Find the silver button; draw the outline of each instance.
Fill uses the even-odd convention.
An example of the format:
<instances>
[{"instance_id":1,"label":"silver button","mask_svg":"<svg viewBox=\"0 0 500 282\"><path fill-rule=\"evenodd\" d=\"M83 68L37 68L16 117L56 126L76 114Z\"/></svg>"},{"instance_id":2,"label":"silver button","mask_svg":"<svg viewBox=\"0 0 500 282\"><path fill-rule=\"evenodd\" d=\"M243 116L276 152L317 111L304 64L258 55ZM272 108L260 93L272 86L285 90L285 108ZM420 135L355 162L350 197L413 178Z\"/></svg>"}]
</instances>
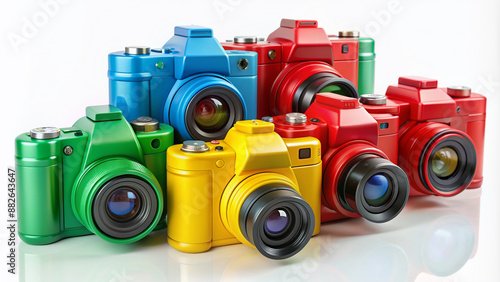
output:
<instances>
[{"instance_id":1,"label":"silver button","mask_svg":"<svg viewBox=\"0 0 500 282\"><path fill-rule=\"evenodd\" d=\"M253 43L257 43L257 37L255 36L235 36L234 38L234 42L237 43Z\"/></svg>"},{"instance_id":2,"label":"silver button","mask_svg":"<svg viewBox=\"0 0 500 282\"><path fill-rule=\"evenodd\" d=\"M447 88L447 93L449 96L459 98L470 97L471 93L471 88L464 86L453 86Z\"/></svg>"},{"instance_id":3,"label":"silver button","mask_svg":"<svg viewBox=\"0 0 500 282\"><path fill-rule=\"evenodd\" d=\"M367 105L385 105L387 100L385 95L377 94L362 94L359 100L360 103Z\"/></svg>"},{"instance_id":4,"label":"silver button","mask_svg":"<svg viewBox=\"0 0 500 282\"><path fill-rule=\"evenodd\" d=\"M269 116L265 116L260 119L263 121L273 123L273 117Z\"/></svg>"},{"instance_id":5,"label":"silver button","mask_svg":"<svg viewBox=\"0 0 500 282\"><path fill-rule=\"evenodd\" d=\"M286 122L288 123L295 124L306 123L307 121L307 117L305 114L301 113L290 113L286 114Z\"/></svg>"},{"instance_id":6,"label":"silver button","mask_svg":"<svg viewBox=\"0 0 500 282\"><path fill-rule=\"evenodd\" d=\"M131 121L130 122L130 123L135 132L145 133L146 132L154 132L159 130L160 128L158 120L154 119L150 117L140 117L136 119Z\"/></svg>"},{"instance_id":7,"label":"silver button","mask_svg":"<svg viewBox=\"0 0 500 282\"><path fill-rule=\"evenodd\" d=\"M37 127L39 128L35 128L30 131L30 137L34 139L51 139L56 138L60 136L60 132L59 128L53 127Z\"/></svg>"},{"instance_id":8,"label":"silver button","mask_svg":"<svg viewBox=\"0 0 500 282\"><path fill-rule=\"evenodd\" d=\"M205 152L209 150L209 148L205 143L204 141L198 140L187 140L189 141L184 141L182 146L181 149L182 151L192 153L196 153Z\"/></svg>"},{"instance_id":9,"label":"silver button","mask_svg":"<svg viewBox=\"0 0 500 282\"><path fill-rule=\"evenodd\" d=\"M125 54L134 55L145 55L150 54L150 47L142 46L127 46L129 47L125 47Z\"/></svg>"}]
</instances>

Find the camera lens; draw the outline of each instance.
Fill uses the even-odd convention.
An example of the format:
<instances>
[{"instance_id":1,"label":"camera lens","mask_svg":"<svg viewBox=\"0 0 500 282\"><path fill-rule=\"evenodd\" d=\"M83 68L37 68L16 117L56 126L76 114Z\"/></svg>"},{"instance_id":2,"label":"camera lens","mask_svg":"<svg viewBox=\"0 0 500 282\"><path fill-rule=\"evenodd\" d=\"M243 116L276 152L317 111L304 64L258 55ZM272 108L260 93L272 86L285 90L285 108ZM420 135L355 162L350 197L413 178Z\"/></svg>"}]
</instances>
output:
<instances>
[{"instance_id":1,"label":"camera lens","mask_svg":"<svg viewBox=\"0 0 500 282\"><path fill-rule=\"evenodd\" d=\"M212 133L217 131L224 127L227 123L229 119L229 111L226 101L214 96L210 96L203 99L195 106L194 115L194 119L198 127L202 130L206 132Z\"/></svg>"},{"instance_id":2,"label":"camera lens","mask_svg":"<svg viewBox=\"0 0 500 282\"><path fill-rule=\"evenodd\" d=\"M111 194L108 198L107 205L107 211L110 216L117 220L128 220L134 217L137 213L140 208L140 200L138 194L131 189L125 188L123 189L118 189Z\"/></svg>"},{"instance_id":3,"label":"camera lens","mask_svg":"<svg viewBox=\"0 0 500 282\"><path fill-rule=\"evenodd\" d=\"M315 223L314 213L308 203L292 188L279 185L267 184L253 191L250 195L246 197L241 207L239 214L239 226L242 233L248 241L256 247L264 256L274 259L284 259L292 256L301 250L307 243L313 234Z\"/></svg>"},{"instance_id":4,"label":"camera lens","mask_svg":"<svg viewBox=\"0 0 500 282\"><path fill-rule=\"evenodd\" d=\"M442 178L446 178L453 174L456 170L459 162L459 158L457 152L452 148L447 146L438 150L432 157L432 170L438 177Z\"/></svg>"},{"instance_id":5,"label":"camera lens","mask_svg":"<svg viewBox=\"0 0 500 282\"><path fill-rule=\"evenodd\" d=\"M185 118L184 125L192 139L207 141L224 139L229 129L238 121L243 119L244 115L243 105L238 95L228 88L216 86L203 89L193 96L189 102L185 111L184 118Z\"/></svg>"},{"instance_id":6,"label":"camera lens","mask_svg":"<svg viewBox=\"0 0 500 282\"><path fill-rule=\"evenodd\" d=\"M138 240L146 236L157 226L161 219L163 210L163 192L153 173L140 163L125 158L113 157L96 161L80 174L79 178L75 181L75 185L71 199L71 205L75 216L87 229L105 240L116 243L130 243Z\"/></svg>"},{"instance_id":7,"label":"camera lens","mask_svg":"<svg viewBox=\"0 0 500 282\"><path fill-rule=\"evenodd\" d=\"M369 178L365 185L364 190L364 195L365 199L369 205L374 206L380 206L385 204L390 197L391 194L389 188L389 181L387 177L382 174L375 174Z\"/></svg>"},{"instance_id":8,"label":"camera lens","mask_svg":"<svg viewBox=\"0 0 500 282\"><path fill-rule=\"evenodd\" d=\"M267 232L274 235L281 233L285 230L289 223L289 218L290 218L287 212L283 209L275 209L270 213L265 222L265 227Z\"/></svg>"},{"instance_id":9,"label":"camera lens","mask_svg":"<svg viewBox=\"0 0 500 282\"><path fill-rule=\"evenodd\" d=\"M359 98L359 94L353 83L346 79L342 78L330 73L318 73L311 76L302 82L294 94L292 105L292 111L304 113L314 101L317 93L329 92L348 97Z\"/></svg>"},{"instance_id":10,"label":"camera lens","mask_svg":"<svg viewBox=\"0 0 500 282\"><path fill-rule=\"evenodd\" d=\"M337 186L337 194L340 203L346 210L357 213L366 219L376 223L386 222L394 218L404 207L407 201L409 194L409 183L406 175L401 168L386 159L374 154L366 153L354 158L346 164L342 170Z\"/></svg>"},{"instance_id":11,"label":"camera lens","mask_svg":"<svg viewBox=\"0 0 500 282\"><path fill-rule=\"evenodd\" d=\"M114 238L129 238L137 235L143 232L150 227L155 218L158 207L157 197L153 189L149 183L137 177L124 175L109 180L98 192L94 199L93 206L93 215L97 228L107 235Z\"/></svg>"},{"instance_id":12,"label":"camera lens","mask_svg":"<svg viewBox=\"0 0 500 282\"><path fill-rule=\"evenodd\" d=\"M434 122L425 122L416 125L407 130L401 138L399 142L399 164L408 175L411 182L412 188L423 194L433 194L441 196L453 196L463 191L469 186L473 179L475 174L477 163L477 159L476 150L473 143L470 138L466 133L459 131L446 124Z\"/></svg>"}]
</instances>

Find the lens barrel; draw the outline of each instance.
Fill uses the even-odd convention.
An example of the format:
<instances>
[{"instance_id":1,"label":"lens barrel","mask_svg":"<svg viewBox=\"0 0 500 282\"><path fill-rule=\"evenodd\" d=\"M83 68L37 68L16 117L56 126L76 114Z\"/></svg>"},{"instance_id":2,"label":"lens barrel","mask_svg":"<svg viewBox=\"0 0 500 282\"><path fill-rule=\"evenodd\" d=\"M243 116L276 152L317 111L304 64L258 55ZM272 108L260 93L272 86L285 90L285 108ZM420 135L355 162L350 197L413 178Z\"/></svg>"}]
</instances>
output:
<instances>
[{"instance_id":1,"label":"lens barrel","mask_svg":"<svg viewBox=\"0 0 500 282\"><path fill-rule=\"evenodd\" d=\"M198 92L190 101L185 112L185 125L188 132L193 139L207 141L224 139L227 132L236 122L244 118L244 113L243 106L236 93L227 88L218 86L212 86L204 89Z\"/></svg>"},{"instance_id":2,"label":"lens barrel","mask_svg":"<svg viewBox=\"0 0 500 282\"><path fill-rule=\"evenodd\" d=\"M399 214L406 204L409 194L409 182L407 177L403 170L388 160L379 156L371 154L363 154L350 161L345 167L341 174L337 187L338 198L342 206L347 210L358 213L369 221L380 223L389 221Z\"/></svg>"},{"instance_id":3,"label":"lens barrel","mask_svg":"<svg viewBox=\"0 0 500 282\"><path fill-rule=\"evenodd\" d=\"M446 124L435 122L424 122L412 125L401 137L399 143L398 163L401 167L408 175L411 182L411 186L412 190L421 194L444 196L453 196L465 190L471 183L474 177L477 165L477 154L474 144L469 136L465 133L455 129Z\"/></svg>"},{"instance_id":4,"label":"lens barrel","mask_svg":"<svg viewBox=\"0 0 500 282\"><path fill-rule=\"evenodd\" d=\"M76 218L89 230L105 240L116 243L129 243L134 242L144 237L152 231L160 222L163 209L163 194L161 188L154 175L144 165L131 160L117 157L97 161L86 169L75 182L71 197L71 204Z\"/></svg>"},{"instance_id":5,"label":"lens barrel","mask_svg":"<svg viewBox=\"0 0 500 282\"><path fill-rule=\"evenodd\" d=\"M451 192L464 190L473 179L477 163L476 152L473 144L471 140L463 134L455 132L443 131L429 140L422 151L419 163L419 172L421 180L429 191L432 191L430 185L435 189L442 192ZM438 164L442 162L442 166Z\"/></svg>"},{"instance_id":6,"label":"lens barrel","mask_svg":"<svg viewBox=\"0 0 500 282\"><path fill-rule=\"evenodd\" d=\"M331 73L318 73L309 77L300 84L293 98L292 109L293 112L299 112L304 113L309 107L315 99L316 93L327 92L331 92L345 96L359 99L359 94L354 84L348 80L337 76Z\"/></svg>"},{"instance_id":7,"label":"lens barrel","mask_svg":"<svg viewBox=\"0 0 500 282\"><path fill-rule=\"evenodd\" d=\"M135 177L127 176L121 176L109 180L99 191L95 197L92 207L94 220L98 229L109 236L115 238L130 238L140 234L150 227L155 218L158 207L157 197L152 186L144 180ZM110 204L110 199L112 199L114 194L125 189L131 191L128 193L134 193L139 200L134 205L136 212L132 214L128 212L127 217L121 216L109 208Z\"/></svg>"},{"instance_id":8,"label":"lens barrel","mask_svg":"<svg viewBox=\"0 0 500 282\"><path fill-rule=\"evenodd\" d=\"M246 239L258 249L264 256L274 259L284 259L292 256L298 252L307 244L313 233L315 224L315 219L313 211L307 202L293 189L286 187L281 187L273 185L265 185L252 192L243 202L239 215L239 227Z\"/></svg>"}]
</instances>

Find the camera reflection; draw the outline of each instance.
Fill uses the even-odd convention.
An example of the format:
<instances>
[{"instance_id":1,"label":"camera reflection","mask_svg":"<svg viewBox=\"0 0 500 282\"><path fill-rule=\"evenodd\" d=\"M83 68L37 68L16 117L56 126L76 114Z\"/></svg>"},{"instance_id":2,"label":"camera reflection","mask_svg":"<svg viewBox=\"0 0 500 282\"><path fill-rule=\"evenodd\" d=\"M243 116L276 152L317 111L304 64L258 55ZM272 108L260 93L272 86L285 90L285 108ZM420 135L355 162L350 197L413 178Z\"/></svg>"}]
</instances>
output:
<instances>
[{"instance_id":1,"label":"camera reflection","mask_svg":"<svg viewBox=\"0 0 500 282\"><path fill-rule=\"evenodd\" d=\"M308 245L294 257L281 261L269 260L242 244L213 249L207 253L189 254L176 251L167 244L165 231L154 232L141 241L127 245L110 244L93 236L87 236L68 239L54 245L36 246L20 243L20 281L67 281L72 280L101 281L246 281L262 279L262 281L312 281L327 278L331 281L412 281L422 274L440 277L454 275L476 254L479 225L479 208L481 189L472 189L444 201L439 197L415 197L410 199L405 209L398 218L384 224L376 224L360 219L348 219L323 225L321 234L311 239Z\"/></svg>"}]
</instances>

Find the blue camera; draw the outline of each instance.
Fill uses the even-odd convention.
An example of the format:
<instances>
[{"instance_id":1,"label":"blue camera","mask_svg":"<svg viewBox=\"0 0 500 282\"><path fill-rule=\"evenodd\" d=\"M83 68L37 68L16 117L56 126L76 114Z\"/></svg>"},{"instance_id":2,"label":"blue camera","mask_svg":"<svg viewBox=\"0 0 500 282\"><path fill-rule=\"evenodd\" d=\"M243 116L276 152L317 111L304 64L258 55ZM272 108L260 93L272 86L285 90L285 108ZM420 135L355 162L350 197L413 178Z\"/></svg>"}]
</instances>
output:
<instances>
[{"instance_id":1,"label":"blue camera","mask_svg":"<svg viewBox=\"0 0 500 282\"><path fill-rule=\"evenodd\" d=\"M150 116L175 128L177 141L193 139L207 141L224 138L228 130L239 120L253 119L257 118L257 53L246 51L225 51L214 37L211 29L197 26L177 26L175 30L175 34L162 48L154 49L147 47L126 47L124 51L109 53L109 70L110 104L119 108L127 120L132 120L142 116Z\"/></svg>"}]
</instances>

